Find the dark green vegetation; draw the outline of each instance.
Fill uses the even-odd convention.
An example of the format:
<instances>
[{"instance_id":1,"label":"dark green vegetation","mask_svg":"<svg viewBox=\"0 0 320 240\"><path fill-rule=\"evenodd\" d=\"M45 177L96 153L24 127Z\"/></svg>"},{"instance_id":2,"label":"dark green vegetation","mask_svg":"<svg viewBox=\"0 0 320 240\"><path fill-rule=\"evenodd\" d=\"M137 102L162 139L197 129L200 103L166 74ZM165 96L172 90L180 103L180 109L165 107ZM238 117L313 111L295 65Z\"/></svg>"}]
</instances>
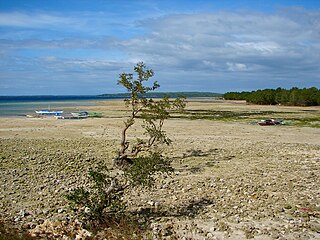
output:
<instances>
[{"instance_id":1,"label":"dark green vegetation","mask_svg":"<svg viewBox=\"0 0 320 240\"><path fill-rule=\"evenodd\" d=\"M245 100L249 103L265 105L275 105L277 104L293 106L320 106L320 90L315 87L310 88L306 88L300 89L296 87L289 90L280 88L274 89L270 89L260 90L249 92L228 92L223 95L226 100Z\"/></svg>"},{"instance_id":2,"label":"dark green vegetation","mask_svg":"<svg viewBox=\"0 0 320 240\"><path fill-rule=\"evenodd\" d=\"M90 170L88 174L91 182L90 187L90 191L81 186L65 196L68 200L76 205L84 207L84 212L80 213L88 215L89 219L96 219L102 222L106 210L109 214L121 214L124 207L121 204L122 191L113 191L110 187L113 183L113 179L107 174L103 172L103 169L96 170Z\"/></svg>"},{"instance_id":3,"label":"dark green vegetation","mask_svg":"<svg viewBox=\"0 0 320 240\"><path fill-rule=\"evenodd\" d=\"M167 97L171 98L184 97L190 98L205 97L222 97L223 94L210 92L147 92L142 95L143 97L152 98L162 98ZM114 98L117 97L126 98L130 97L130 93L120 93L116 94L103 94L98 96Z\"/></svg>"}]
</instances>

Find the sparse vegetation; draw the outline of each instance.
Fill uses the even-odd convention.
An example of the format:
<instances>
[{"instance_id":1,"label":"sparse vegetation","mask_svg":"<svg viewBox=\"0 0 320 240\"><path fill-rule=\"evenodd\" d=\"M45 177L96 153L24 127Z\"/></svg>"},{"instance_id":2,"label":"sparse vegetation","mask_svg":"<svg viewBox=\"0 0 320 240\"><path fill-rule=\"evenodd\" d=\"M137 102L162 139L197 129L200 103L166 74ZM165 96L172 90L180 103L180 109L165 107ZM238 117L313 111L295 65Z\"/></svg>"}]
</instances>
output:
<instances>
[{"instance_id":1,"label":"sparse vegetation","mask_svg":"<svg viewBox=\"0 0 320 240\"><path fill-rule=\"evenodd\" d=\"M58 240L64 235L73 239L89 232L92 239L152 239L156 236L170 239L195 238L227 238L226 233L235 239L245 239L245 237L266 238L319 239L319 205L317 199L319 181L318 174L319 141L317 137L320 129L302 128L294 124L299 119L315 118L320 115L317 107L259 106L236 102L208 102L190 101L185 113L178 113L182 117L189 111L213 113L214 109L223 112L262 112L266 115L251 115L246 119L233 117L210 122L206 118L197 120L184 119L170 119L164 123L168 136L173 139L175 144L163 148L163 156L167 156L176 172L168 177L156 177L153 188L137 187L125 189L123 203L127 206L123 215L116 219L106 217L106 222L98 224L76 225L74 220L82 218L70 210L64 195L71 188L75 189L82 186L86 190L94 189L94 183L86 175L90 168L96 171L99 166L106 164L109 168L98 170L105 174L117 171L112 165L112 159L116 156L120 141L117 137L121 133L123 117L111 118L88 119L77 123L50 119L37 120L33 119L1 119L2 132L0 144L1 148L1 183L2 189L0 206L7 230L17 226L17 235L21 232L32 233L42 239L49 239L55 235ZM289 127L266 128L247 124L256 118L261 119L275 116L294 119ZM116 112L118 117L125 114L122 101L112 101L112 109L105 107L107 115ZM128 131L128 140L136 143L133 133L142 136L143 130L140 126L142 119L137 119L135 127Z\"/></svg>"},{"instance_id":2,"label":"sparse vegetation","mask_svg":"<svg viewBox=\"0 0 320 240\"><path fill-rule=\"evenodd\" d=\"M133 78L133 74L124 73L120 75L119 84L125 87L130 94L130 98L124 100L126 104L130 109L130 116L124 123L124 128L122 129L121 146L117 157L114 162L116 166L121 167L134 164L135 160L141 153L145 153L149 155L144 158L147 163L149 157L158 156L162 157L158 154L154 155L153 152L158 151L157 144L165 144L169 145L171 141L167 136L163 128L164 121L169 117L169 110L181 110L185 107L184 98L177 98L172 102L166 97L161 100L156 101L143 97L147 92L154 91L161 86L155 81L151 86L146 86L146 82L152 77L154 76L154 72L146 68L145 64L141 62L137 64L134 68L137 78L135 81ZM145 139L137 138L135 142L128 141L127 136L128 131L136 122L137 118L143 119L143 124L141 125L145 132L143 133L148 137Z\"/></svg>"},{"instance_id":3,"label":"sparse vegetation","mask_svg":"<svg viewBox=\"0 0 320 240\"><path fill-rule=\"evenodd\" d=\"M167 136L163 128L165 119L169 117L169 110L180 110L185 107L184 98L178 98L171 102L167 97L157 101L143 97L144 94L157 89L160 85L155 81L150 88L144 84L154 75L153 71L146 68L145 64L141 62L137 64L134 68L137 77L134 81L134 75L130 73L121 73L118 84L123 85L130 94L130 98L125 99L126 106L130 108L130 115L124 123L123 127L118 155L114 160L115 167L122 170L122 172L111 173L107 170L90 170L89 176L93 183L86 187L79 187L67 194L67 199L73 204L75 204L82 209L81 214L85 214L89 219L103 223L107 217L120 215L124 208L122 201L124 190L132 186L146 186L151 187L154 182L154 178L155 174L166 174L172 171L171 162L162 155L158 146L162 144L170 145L171 141ZM142 127L145 131L146 138L137 137L135 141L128 141L128 131L136 122L138 118L143 120Z\"/></svg>"},{"instance_id":4,"label":"sparse vegetation","mask_svg":"<svg viewBox=\"0 0 320 240\"><path fill-rule=\"evenodd\" d=\"M87 220L96 220L100 222L104 222L106 216L112 216L117 217L121 214L124 209L121 199L123 195L123 189L120 189L120 186L115 186L116 182L115 182L114 178L110 177L107 170L103 171L103 169L99 169L95 170L90 170L88 174L91 181L91 183L87 189L83 187L76 188L76 189L65 196L72 203L77 205L73 207L79 207L83 210L79 212L89 219Z\"/></svg>"},{"instance_id":5,"label":"sparse vegetation","mask_svg":"<svg viewBox=\"0 0 320 240\"><path fill-rule=\"evenodd\" d=\"M184 119L197 120L202 119L202 120L225 121L236 121L254 123L262 119L268 119L273 118L275 119L280 118L284 118L285 125L306 127L320 128L320 115L318 111L291 111L232 111L204 110L196 110L188 109L190 110L185 110L181 113L171 116L171 118L178 118Z\"/></svg>"},{"instance_id":6,"label":"sparse vegetation","mask_svg":"<svg viewBox=\"0 0 320 240\"><path fill-rule=\"evenodd\" d=\"M71 239L177 239L232 238L236 239L262 238L318 239L319 235L318 172L319 141L317 137L320 129L301 128L300 126L319 126L319 111L317 107L259 106L237 101L189 101L187 109L183 112L173 109L167 110L172 118L165 122L168 133L164 139L172 138L176 144L167 147L166 142L159 141L150 147L149 151L141 151L136 155L130 155L137 145L147 143L151 136L142 125L148 126L143 119L144 110L138 113L132 126L126 132L127 164L112 166L114 158L118 159L121 148L121 131L125 126L122 121L124 115L131 116L131 108L124 108L121 101L108 102L108 107L96 106L93 111L105 110L107 115L118 117L89 119L80 122L56 121L52 119L1 119L1 175L0 180L2 188L0 205L1 209L0 236L4 239L27 239L30 235L42 239L62 239L67 237ZM249 124L261 119L282 117L289 123L289 127L265 128ZM70 198L72 205L63 196L72 189L78 189ZM174 166L175 172L166 178ZM111 194L107 194L109 189L113 189Z\"/></svg>"}]
</instances>

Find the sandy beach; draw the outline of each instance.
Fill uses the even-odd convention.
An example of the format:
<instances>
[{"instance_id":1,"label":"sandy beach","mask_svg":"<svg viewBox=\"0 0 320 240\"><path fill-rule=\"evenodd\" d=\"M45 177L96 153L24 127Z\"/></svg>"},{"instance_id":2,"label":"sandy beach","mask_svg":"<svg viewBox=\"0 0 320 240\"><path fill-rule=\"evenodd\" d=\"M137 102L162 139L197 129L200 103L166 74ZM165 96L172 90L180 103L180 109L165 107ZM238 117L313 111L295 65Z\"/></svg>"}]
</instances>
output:
<instances>
[{"instance_id":1,"label":"sandy beach","mask_svg":"<svg viewBox=\"0 0 320 240\"><path fill-rule=\"evenodd\" d=\"M153 216L151 227L153 232L157 231L169 239L174 236L181 239L320 239L320 130L319 125L320 107L297 107L248 105L243 102L215 101L208 99L188 100L187 110L188 114L167 120L164 128L173 142L165 151L165 155L172 159L175 172L171 177L158 180L154 189L135 190L124 200L128 202L128 209L150 208L159 213ZM58 120L53 117L35 118L0 118L1 171L0 182L0 218L31 230L48 219L52 221L67 221L71 214L64 195L68 190L85 182L86 173L89 168L104 163L111 167L113 158L119 146L121 131L127 113L122 100L99 101L96 106L87 106L87 111L103 112L104 117L78 120ZM288 120L288 124L281 126L258 126L256 121L271 117L281 117ZM248 113L245 117L238 115L234 117L211 119L212 115L218 115L222 113ZM131 136L143 134L141 128L137 127L128 132Z\"/></svg>"}]
</instances>

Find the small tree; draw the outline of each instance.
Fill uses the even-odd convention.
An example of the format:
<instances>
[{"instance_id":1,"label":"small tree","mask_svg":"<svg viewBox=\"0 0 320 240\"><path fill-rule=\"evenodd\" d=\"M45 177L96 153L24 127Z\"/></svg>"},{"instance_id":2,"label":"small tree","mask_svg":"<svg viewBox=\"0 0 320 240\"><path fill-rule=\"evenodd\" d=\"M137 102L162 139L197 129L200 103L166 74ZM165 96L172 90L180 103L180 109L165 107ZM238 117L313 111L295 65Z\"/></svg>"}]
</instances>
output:
<instances>
[{"instance_id":1,"label":"small tree","mask_svg":"<svg viewBox=\"0 0 320 240\"><path fill-rule=\"evenodd\" d=\"M171 102L166 97L160 100L147 99L145 96L146 93L153 91L161 86L156 81L152 83L150 87L145 85L150 78L154 76L154 72L148 69L143 62L139 62L134 68L134 70L137 75L137 79L133 80L134 74L121 73L118 84L123 85L130 94L130 98L125 100L126 106L130 108L130 116L124 123L124 128L122 129L122 133L119 153L114 162L118 167L121 167L133 164L141 152L149 152L158 144L170 144L171 140L167 136L163 128L164 121L169 117L169 110L182 110L185 106L184 98L178 98ZM144 128L147 139L138 139L134 142L129 142L127 139L127 130L134 125L137 118L141 118L143 121L142 127Z\"/></svg>"},{"instance_id":2,"label":"small tree","mask_svg":"<svg viewBox=\"0 0 320 240\"><path fill-rule=\"evenodd\" d=\"M178 98L173 101L166 97L162 99L153 100L145 97L148 92L153 91L161 86L156 82L152 82L151 86L145 86L149 79L154 76L154 72L146 67L143 62L138 62L134 68L135 74L131 73L121 73L118 84L123 85L130 94L129 98L125 100L125 104L130 110L130 115L124 123L121 135L120 147L117 155L114 160L114 164L118 169L122 169L124 174L110 174L109 169L101 173L101 170L89 172L90 179L94 182L92 189L88 190L83 188L79 188L68 194L67 197L70 201L88 208L89 217L99 220L103 220L103 213L114 213L121 209L120 200L125 188L138 185L149 186L153 185L155 173L167 173L173 170L171 166L171 161L163 156L158 147L161 143L169 145L171 141L163 130L164 122L169 116L170 111L175 110L182 110L185 106L184 98ZM136 138L136 140L129 142L128 137L128 130L136 123L137 117L143 121L142 126L146 137L142 138Z\"/></svg>"}]
</instances>

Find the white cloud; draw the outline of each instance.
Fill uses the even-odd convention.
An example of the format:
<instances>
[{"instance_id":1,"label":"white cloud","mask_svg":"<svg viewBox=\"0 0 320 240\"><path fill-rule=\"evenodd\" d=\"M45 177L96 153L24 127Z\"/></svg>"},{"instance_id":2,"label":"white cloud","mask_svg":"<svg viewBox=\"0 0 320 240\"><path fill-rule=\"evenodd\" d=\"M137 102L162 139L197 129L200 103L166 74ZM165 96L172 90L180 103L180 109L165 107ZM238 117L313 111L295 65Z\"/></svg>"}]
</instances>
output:
<instances>
[{"instance_id":1,"label":"white cloud","mask_svg":"<svg viewBox=\"0 0 320 240\"><path fill-rule=\"evenodd\" d=\"M285 72L289 80L295 73L286 72L296 66L299 70L308 73L311 69L316 70L316 66L320 59L319 38L316 37L317 33L312 33L320 27L315 23L320 22L320 13L310 15L307 11L297 12L289 8L288 11L293 13L289 16L278 14L267 14L247 12L222 12L172 15L154 19L145 20L142 24L150 29L152 33L142 38L135 38L122 42L122 46L134 56L138 56L160 66L164 69L178 69L183 68L187 71L201 71L205 68L209 71L232 71L256 70L256 77L270 74L263 71ZM301 17L309 20L300 23ZM213 69L210 63L214 63L215 69Z\"/></svg>"},{"instance_id":2,"label":"white cloud","mask_svg":"<svg viewBox=\"0 0 320 240\"><path fill-rule=\"evenodd\" d=\"M17 69L22 66L35 71L40 65L44 71L67 78L68 74L73 77L81 79L86 76L93 81L108 76L110 84L114 84L119 72L130 71L134 63L143 60L155 70L157 75L168 87L172 86L176 91L188 85L188 89L206 90L210 87L229 88L241 88L253 86L263 87L266 83L274 85L268 87L285 87L320 84L320 11L310 11L298 9L287 9L276 13L236 12L220 12L168 15L156 18L150 18L139 21L137 25L132 22L121 23L118 19L113 21L118 22L121 29L129 30L127 38L113 32L118 28L112 25L112 21L104 14L95 17L92 13L87 13L81 21L80 14L68 17L55 14L35 14L32 20L26 18L30 15L16 13L6 19L0 14L0 26L32 26L36 28L59 28L59 31L76 31L79 27L85 35L46 40L34 38L16 40L4 39L0 41L2 61L1 72ZM36 56L27 65L28 58L24 61L13 60L21 54L20 49L29 49L33 51L51 49L60 51L59 55L52 51L46 55ZM85 49L89 51L102 51L106 57L94 57L84 54L80 57L60 54L62 52L71 53L75 49ZM114 51L122 51L123 58L115 57ZM138 27L141 34L132 36L131 31L137 31ZM95 36L91 36L91 30L99 34ZM215 88L211 91L220 91ZM80 23L75 24L79 19Z\"/></svg>"},{"instance_id":3,"label":"white cloud","mask_svg":"<svg viewBox=\"0 0 320 240\"><path fill-rule=\"evenodd\" d=\"M128 19L122 19L111 12L45 12L34 11L26 12L17 11L15 12L0 12L0 26L7 28L7 31L3 33L6 38L14 39L15 38L24 39L24 36L41 39L60 39L67 38L70 36L99 37L108 35L129 33L134 35L135 29L132 22Z\"/></svg>"},{"instance_id":4,"label":"white cloud","mask_svg":"<svg viewBox=\"0 0 320 240\"><path fill-rule=\"evenodd\" d=\"M247 70L247 68L246 64L239 63L235 63L227 62L226 65L228 66L228 70L233 71L243 71Z\"/></svg>"},{"instance_id":5,"label":"white cloud","mask_svg":"<svg viewBox=\"0 0 320 240\"><path fill-rule=\"evenodd\" d=\"M43 58L43 61L48 62L56 62L58 60L57 57L53 56L47 56Z\"/></svg>"},{"instance_id":6,"label":"white cloud","mask_svg":"<svg viewBox=\"0 0 320 240\"><path fill-rule=\"evenodd\" d=\"M258 42L228 42L226 43L226 47L230 47L234 48L237 52L241 52L245 54L248 53L256 52L256 54L260 54L265 55L274 54L278 51L280 51L282 47L277 43L273 42L260 42L256 41Z\"/></svg>"},{"instance_id":7,"label":"white cloud","mask_svg":"<svg viewBox=\"0 0 320 240\"><path fill-rule=\"evenodd\" d=\"M29 14L31 13L15 12L2 12L4 13L0 13L0 24L1 26L10 27L15 27L38 28L44 28L50 26L62 27L63 25L65 26L74 23L70 18L63 16L56 15L44 13L35 13Z\"/></svg>"}]
</instances>

